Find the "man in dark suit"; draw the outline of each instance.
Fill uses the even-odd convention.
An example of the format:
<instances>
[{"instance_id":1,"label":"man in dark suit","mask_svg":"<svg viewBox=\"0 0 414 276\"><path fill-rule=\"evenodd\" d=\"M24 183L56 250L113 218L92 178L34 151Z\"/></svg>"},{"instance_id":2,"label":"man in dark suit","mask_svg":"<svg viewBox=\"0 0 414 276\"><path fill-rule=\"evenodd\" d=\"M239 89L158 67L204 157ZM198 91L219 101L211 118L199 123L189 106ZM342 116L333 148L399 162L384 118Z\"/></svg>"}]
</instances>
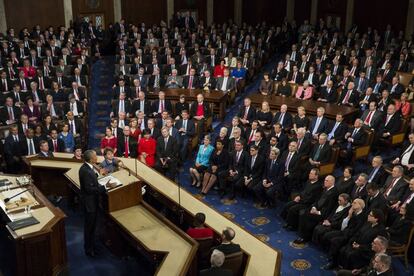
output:
<instances>
[{"instance_id":1,"label":"man in dark suit","mask_svg":"<svg viewBox=\"0 0 414 276\"><path fill-rule=\"evenodd\" d=\"M232 186L233 193L231 198L234 198L238 190L242 192L243 197L247 191L251 191L259 184L262 179L263 170L265 161L263 157L258 154L259 150L258 146L254 145L249 148L250 154L245 163L245 167L243 173L243 177L239 178L238 182L233 182L233 188Z\"/></svg>"},{"instance_id":2,"label":"man in dark suit","mask_svg":"<svg viewBox=\"0 0 414 276\"><path fill-rule=\"evenodd\" d=\"M278 159L280 153L279 149L275 148L270 150L268 157L266 161L263 175L260 183L253 188L253 190L258 201L262 207L273 206L275 202L277 196L281 193L282 185L283 166Z\"/></svg>"},{"instance_id":3,"label":"man in dark suit","mask_svg":"<svg viewBox=\"0 0 414 276\"><path fill-rule=\"evenodd\" d=\"M402 166L398 165L396 165L393 169L391 175L389 176L385 182L384 187L382 190L382 192L385 198L390 206L394 205L396 202L401 201L404 194L408 186L408 185L404 178L403 177L404 170Z\"/></svg>"},{"instance_id":4,"label":"man in dark suit","mask_svg":"<svg viewBox=\"0 0 414 276\"><path fill-rule=\"evenodd\" d=\"M4 158L6 162L7 167L7 171L10 173L18 173L21 167L21 148L20 146L23 139L23 136L19 135L17 126L14 125L10 127L10 131L9 135L5 138L4 151Z\"/></svg>"},{"instance_id":5,"label":"man in dark suit","mask_svg":"<svg viewBox=\"0 0 414 276\"><path fill-rule=\"evenodd\" d=\"M124 92L119 94L119 98L118 99L113 101L112 108L112 110L110 114L110 117L118 117L119 113L123 112L125 113L127 117L129 117L131 113L131 105L129 100L127 99L126 98L126 93Z\"/></svg>"},{"instance_id":6,"label":"man in dark suit","mask_svg":"<svg viewBox=\"0 0 414 276\"><path fill-rule=\"evenodd\" d=\"M113 93L113 99L118 99L121 93L125 93L126 97L129 98L131 94L130 89L126 84L124 79L120 79L118 82L118 86L115 87Z\"/></svg>"},{"instance_id":7,"label":"man in dark suit","mask_svg":"<svg viewBox=\"0 0 414 276\"><path fill-rule=\"evenodd\" d=\"M193 68L190 69L190 74L185 76L184 76L182 84L183 87L187 89L194 89L199 87L200 85L198 77L194 74L196 74L196 70Z\"/></svg>"},{"instance_id":8,"label":"man in dark suit","mask_svg":"<svg viewBox=\"0 0 414 276\"><path fill-rule=\"evenodd\" d=\"M281 217L286 221L286 224L282 227L288 230L295 230L298 226L299 220L299 216L300 212L305 210L309 208L319 197L321 193L323 188L320 180L319 179L319 169L315 168L309 172L308 179L304 185L304 189L293 197L293 200L289 201L284 207L281 213Z\"/></svg>"},{"instance_id":9,"label":"man in dark suit","mask_svg":"<svg viewBox=\"0 0 414 276\"><path fill-rule=\"evenodd\" d=\"M77 144L81 142L84 132L84 127L80 119L75 117L72 111L68 111L66 115L66 122L68 123L70 131L73 135Z\"/></svg>"},{"instance_id":10,"label":"man in dark suit","mask_svg":"<svg viewBox=\"0 0 414 276\"><path fill-rule=\"evenodd\" d=\"M0 109L0 122L4 125L8 125L16 123L19 119L21 114L21 109L17 107L13 104L13 100L11 97L7 97L5 101L5 105L4 107Z\"/></svg>"},{"instance_id":11,"label":"man in dark suit","mask_svg":"<svg viewBox=\"0 0 414 276\"><path fill-rule=\"evenodd\" d=\"M383 167L383 160L382 158L379 154L378 156L374 156L371 163L371 166L367 168L366 172L368 176L368 183L376 183L381 188L384 184L386 173L385 169Z\"/></svg>"},{"instance_id":12,"label":"man in dark suit","mask_svg":"<svg viewBox=\"0 0 414 276\"><path fill-rule=\"evenodd\" d=\"M227 179L230 187L231 187L241 179L243 178L244 174L245 164L247 161L248 155L247 151L243 150L243 144L240 140L235 142L234 151L230 155L229 169L223 171L219 173L218 177L219 187L221 191L221 195L224 196L224 195L228 189L226 186L226 181Z\"/></svg>"},{"instance_id":13,"label":"man in dark suit","mask_svg":"<svg viewBox=\"0 0 414 276\"><path fill-rule=\"evenodd\" d=\"M320 90L320 95L318 99L316 100L329 103L334 103L337 99L337 93L333 85L334 84L332 80L330 80L327 82L327 86L322 87Z\"/></svg>"},{"instance_id":14,"label":"man in dark suit","mask_svg":"<svg viewBox=\"0 0 414 276\"><path fill-rule=\"evenodd\" d=\"M357 90L355 89L354 88L354 82L349 82L347 86L347 89L344 89L339 97L337 104L339 105L356 106L358 105L359 101L359 94Z\"/></svg>"},{"instance_id":15,"label":"man in dark suit","mask_svg":"<svg viewBox=\"0 0 414 276\"><path fill-rule=\"evenodd\" d=\"M211 268L202 270L200 272L200 276L232 276L233 272L230 270L221 268L224 262L225 258L225 254L217 249L214 249L211 255L211 259L210 260L211 264Z\"/></svg>"},{"instance_id":16,"label":"man in dark suit","mask_svg":"<svg viewBox=\"0 0 414 276\"><path fill-rule=\"evenodd\" d=\"M45 158L49 158L54 157L52 150L51 152L50 150L48 141L44 140L41 140L39 143L39 150L38 157Z\"/></svg>"},{"instance_id":17,"label":"man in dark suit","mask_svg":"<svg viewBox=\"0 0 414 276\"><path fill-rule=\"evenodd\" d=\"M399 77L395 76L392 79L392 81L388 88L388 89L390 92L390 94L391 98L396 99L400 99L401 94L405 91L405 87L399 82Z\"/></svg>"},{"instance_id":18,"label":"man in dark suit","mask_svg":"<svg viewBox=\"0 0 414 276\"><path fill-rule=\"evenodd\" d=\"M212 77L211 78L211 74L209 70L205 70L203 71L203 75L200 79L199 83L199 87L205 90L211 90L215 88L216 88L216 79Z\"/></svg>"},{"instance_id":19,"label":"man in dark suit","mask_svg":"<svg viewBox=\"0 0 414 276\"><path fill-rule=\"evenodd\" d=\"M34 137L34 130L30 128L31 129L27 129L24 139L21 140L21 151L22 156L33 155L37 154L39 150L39 141L38 137Z\"/></svg>"},{"instance_id":20,"label":"man in dark suit","mask_svg":"<svg viewBox=\"0 0 414 276\"><path fill-rule=\"evenodd\" d=\"M52 129L50 132L50 139L48 140L49 148L53 152L65 152L65 145L63 140L59 138L58 139L58 134L56 129Z\"/></svg>"},{"instance_id":21,"label":"man in dark suit","mask_svg":"<svg viewBox=\"0 0 414 276\"><path fill-rule=\"evenodd\" d=\"M99 184L97 179L98 175L93 165L97 163L97 159L96 152L92 150L88 150L84 152L84 157L85 163L79 168L79 177L81 193L81 198L83 203L84 213L84 248L86 256L94 257L96 254L94 241L95 239L96 225L99 206L99 196L107 191L104 186ZM108 182L106 186L108 188L112 187L112 184Z\"/></svg>"},{"instance_id":22,"label":"man in dark suit","mask_svg":"<svg viewBox=\"0 0 414 276\"><path fill-rule=\"evenodd\" d=\"M328 132L327 131L329 143L332 147L335 144L341 144L345 138L345 134L348 132L348 128L347 123L343 122L343 118L342 114L338 114L337 113L335 122L331 122Z\"/></svg>"},{"instance_id":23,"label":"man in dark suit","mask_svg":"<svg viewBox=\"0 0 414 276\"><path fill-rule=\"evenodd\" d=\"M311 148L311 138L310 140L307 136L306 138L306 129L304 128L298 128L296 133L297 151L300 157L307 156L309 155Z\"/></svg>"},{"instance_id":24,"label":"man in dark suit","mask_svg":"<svg viewBox=\"0 0 414 276\"><path fill-rule=\"evenodd\" d=\"M325 116L324 118L325 108L323 107L318 107L317 110L317 116L314 117L311 121L309 129L309 132L313 138L313 139L317 139L319 134L322 133L327 133L328 129L328 120Z\"/></svg>"},{"instance_id":25,"label":"man in dark suit","mask_svg":"<svg viewBox=\"0 0 414 276\"><path fill-rule=\"evenodd\" d=\"M239 244L235 244L231 242L234 238L235 236L235 232L232 228L228 227L227 228L223 230L221 238L222 241L221 244L213 248L222 252L226 255L239 252L241 251L240 245Z\"/></svg>"},{"instance_id":26,"label":"man in dark suit","mask_svg":"<svg viewBox=\"0 0 414 276\"><path fill-rule=\"evenodd\" d=\"M308 163L306 164L306 168L303 173L305 177L307 173L311 168L317 167L330 161L332 152L332 148L331 147L327 141L327 136L325 133L321 133L323 134L320 134L318 139L318 143L315 144L309 156Z\"/></svg>"},{"instance_id":27,"label":"man in dark suit","mask_svg":"<svg viewBox=\"0 0 414 276\"><path fill-rule=\"evenodd\" d=\"M383 193L381 193L379 186L375 183L371 182L373 183L368 183L365 188L366 188L366 192L367 194L365 202L366 206L366 212L369 212L374 209L379 209L386 213L390 211L388 204L386 199L385 198Z\"/></svg>"},{"instance_id":28,"label":"man in dark suit","mask_svg":"<svg viewBox=\"0 0 414 276\"><path fill-rule=\"evenodd\" d=\"M149 116L151 112L151 105L149 101L145 99L145 93L142 91L141 90L138 94L138 99L134 100L131 107L131 115L133 116L137 116L137 111L142 111L147 116Z\"/></svg>"},{"instance_id":29,"label":"man in dark suit","mask_svg":"<svg viewBox=\"0 0 414 276\"><path fill-rule=\"evenodd\" d=\"M244 100L244 104L240 109L238 115L238 116L240 119L240 120L244 126L250 125L253 120L254 120L256 116L256 112L255 108L251 106L251 102L250 98L246 97Z\"/></svg>"},{"instance_id":30,"label":"man in dark suit","mask_svg":"<svg viewBox=\"0 0 414 276\"><path fill-rule=\"evenodd\" d=\"M302 244L310 240L312 236L312 232L318 223L328 218L328 216L336 209L337 203L342 201L338 199L338 192L335 186L335 178L331 175L325 176L324 185L324 191L321 196L312 206L310 210L306 210L303 214L299 214L299 225L298 234L300 237L293 242L296 244Z\"/></svg>"},{"instance_id":31,"label":"man in dark suit","mask_svg":"<svg viewBox=\"0 0 414 276\"><path fill-rule=\"evenodd\" d=\"M370 103L369 101L368 109L364 111L364 112L361 117L362 122L363 121L365 129L366 128L371 129L377 132L380 130L380 125L382 124L383 120L383 115L381 111L377 110L377 104L375 101L371 101ZM367 91L370 89L369 87Z\"/></svg>"},{"instance_id":32,"label":"man in dark suit","mask_svg":"<svg viewBox=\"0 0 414 276\"><path fill-rule=\"evenodd\" d=\"M351 129L346 133L344 142L340 146L342 150L340 156L344 158L343 162L348 162L350 161L352 157L353 149L355 147L361 146L365 144L368 136L366 131L362 128L363 124L362 120L360 119L356 119L354 123L354 128Z\"/></svg>"},{"instance_id":33,"label":"man in dark suit","mask_svg":"<svg viewBox=\"0 0 414 276\"><path fill-rule=\"evenodd\" d=\"M159 117L164 110L170 112L168 113L172 113L172 105L170 101L165 99L165 92L161 91L159 91L158 94L158 100L153 101L152 110L153 115Z\"/></svg>"},{"instance_id":34,"label":"man in dark suit","mask_svg":"<svg viewBox=\"0 0 414 276\"><path fill-rule=\"evenodd\" d=\"M388 144L387 141L389 141L393 135L397 134L400 131L401 127L402 120L400 115L396 112L396 109L394 104L390 104L387 109L387 113L384 117L384 125L380 129L377 135L377 136L379 140L376 140L382 144Z\"/></svg>"},{"instance_id":35,"label":"man in dark suit","mask_svg":"<svg viewBox=\"0 0 414 276\"><path fill-rule=\"evenodd\" d=\"M354 186L350 194L350 195L353 200L357 198L363 199L365 201L367 197L367 191L366 187L368 182L368 175L365 174L365 173L361 173L356 177L355 181Z\"/></svg>"},{"instance_id":36,"label":"man in dark suit","mask_svg":"<svg viewBox=\"0 0 414 276\"><path fill-rule=\"evenodd\" d=\"M180 161L183 162L186 160L188 151L188 145L189 141L195 134L195 125L193 120L189 118L189 114L188 110L183 110L181 113L181 119L176 122L174 127L178 130L179 134L179 141L178 139L179 147L179 151Z\"/></svg>"},{"instance_id":37,"label":"man in dark suit","mask_svg":"<svg viewBox=\"0 0 414 276\"><path fill-rule=\"evenodd\" d=\"M136 158L137 156L137 142L135 138L131 136L130 135L130 130L129 126L125 126L123 130L123 132L117 139L117 144L118 142L117 149L117 154L119 157L123 157L127 158L131 157L132 158Z\"/></svg>"},{"instance_id":38,"label":"man in dark suit","mask_svg":"<svg viewBox=\"0 0 414 276\"><path fill-rule=\"evenodd\" d=\"M171 179L174 180L176 176L177 161L178 153L178 143L173 137L169 135L169 131L168 127L163 127L161 130L162 137L161 135L157 140L156 151L156 161L155 168L160 172L167 176Z\"/></svg>"},{"instance_id":39,"label":"man in dark suit","mask_svg":"<svg viewBox=\"0 0 414 276\"><path fill-rule=\"evenodd\" d=\"M271 136L273 136L277 138L277 146L283 154L283 152L287 149L289 141L287 135L285 134L283 129L280 123L276 123L273 125L273 129L271 132Z\"/></svg>"},{"instance_id":40,"label":"man in dark suit","mask_svg":"<svg viewBox=\"0 0 414 276\"><path fill-rule=\"evenodd\" d=\"M284 167L283 169L284 183L283 188L284 186L283 197L288 199L292 191L293 192L299 191L302 189L298 186L300 185L299 178L299 174L300 166L301 162L299 154L297 152L297 141L293 141L289 143L288 150L282 153L280 161Z\"/></svg>"},{"instance_id":41,"label":"man in dark suit","mask_svg":"<svg viewBox=\"0 0 414 276\"><path fill-rule=\"evenodd\" d=\"M277 112L273 118L272 123L272 124L279 123L281 124L283 129L287 130L287 131L291 129L293 125L293 119L292 115L288 112L287 113L287 108L288 108L286 104L282 104L280 108L280 111Z\"/></svg>"}]
</instances>

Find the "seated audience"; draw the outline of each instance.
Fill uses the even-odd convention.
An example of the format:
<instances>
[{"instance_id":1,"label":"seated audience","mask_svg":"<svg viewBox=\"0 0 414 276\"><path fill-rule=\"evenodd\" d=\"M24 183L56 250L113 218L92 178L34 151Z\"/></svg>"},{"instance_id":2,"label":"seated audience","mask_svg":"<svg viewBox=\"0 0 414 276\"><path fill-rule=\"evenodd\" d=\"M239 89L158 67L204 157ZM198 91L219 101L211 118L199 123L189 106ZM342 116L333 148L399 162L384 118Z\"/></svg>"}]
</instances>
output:
<instances>
[{"instance_id":1,"label":"seated audience","mask_svg":"<svg viewBox=\"0 0 414 276\"><path fill-rule=\"evenodd\" d=\"M193 227L191 227L187 230L187 234L191 237L195 239L213 238L213 230L209 228L204 225L206 217L204 213L198 213L195 214L193 222Z\"/></svg>"}]
</instances>

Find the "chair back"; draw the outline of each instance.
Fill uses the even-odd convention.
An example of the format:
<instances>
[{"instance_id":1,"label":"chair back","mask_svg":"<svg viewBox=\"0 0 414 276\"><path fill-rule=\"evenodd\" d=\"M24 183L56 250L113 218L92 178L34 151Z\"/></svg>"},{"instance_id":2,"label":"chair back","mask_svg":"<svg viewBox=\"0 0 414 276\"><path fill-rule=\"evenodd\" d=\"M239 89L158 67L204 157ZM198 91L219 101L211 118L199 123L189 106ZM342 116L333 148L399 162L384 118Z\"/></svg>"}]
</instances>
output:
<instances>
[{"instance_id":1,"label":"chair back","mask_svg":"<svg viewBox=\"0 0 414 276\"><path fill-rule=\"evenodd\" d=\"M209 260L211 252L211 249L213 245L213 239L211 238L202 238L198 239L195 239L199 244L197 255L198 255L198 264L199 268L202 267L208 267L209 265Z\"/></svg>"},{"instance_id":2,"label":"chair back","mask_svg":"<svg viewBox=\"0 0 414 276\"><path fill-rule=\"evenodd\" d=\"M228 255L226 255L224 263L223 262L222 268L231 270L232 271L234 276L237 276L242 275L241 269L243 258L243 254L240 250L240 252L233 253Z\"/></svg>"}]
</instances>

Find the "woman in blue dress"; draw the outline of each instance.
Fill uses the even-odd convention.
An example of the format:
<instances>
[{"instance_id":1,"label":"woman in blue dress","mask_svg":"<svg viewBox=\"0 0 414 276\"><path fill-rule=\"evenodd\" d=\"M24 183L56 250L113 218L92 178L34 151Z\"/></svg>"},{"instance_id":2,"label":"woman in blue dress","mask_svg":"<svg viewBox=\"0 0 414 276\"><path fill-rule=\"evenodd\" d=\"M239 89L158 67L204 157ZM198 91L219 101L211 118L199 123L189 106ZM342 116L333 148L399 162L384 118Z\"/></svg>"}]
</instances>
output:
<instances>
[{"instance_id":1,"label":"woman in blue dress","mask_svg":"<svg viewBox=\"0 0 414 276\"><path fill-rule=\"evenodd\" d=\"M211 154L214 150L214 148L211 144L211 138L208 134L204 138L203 142L204 143L199 146L199 148L194 166L190 169L190 173L192 180L192 186L200 187L201 185L201 174L209 167Z\"/></svg>"},{"instance_id":2,"label":"woman in blue dress","mask_svg":"<svg viewBox=\"0 0 414 276\"><path fill-rule=\"evenodd\" d=\"M62 139L64 142L65 148L65 152L72 152L74 151L75 143L73 135L70 131L69 133L69 125L68 123L64 123L62 127L62 131L59 133L58 138Z\"/></svg>"}]
</instances>

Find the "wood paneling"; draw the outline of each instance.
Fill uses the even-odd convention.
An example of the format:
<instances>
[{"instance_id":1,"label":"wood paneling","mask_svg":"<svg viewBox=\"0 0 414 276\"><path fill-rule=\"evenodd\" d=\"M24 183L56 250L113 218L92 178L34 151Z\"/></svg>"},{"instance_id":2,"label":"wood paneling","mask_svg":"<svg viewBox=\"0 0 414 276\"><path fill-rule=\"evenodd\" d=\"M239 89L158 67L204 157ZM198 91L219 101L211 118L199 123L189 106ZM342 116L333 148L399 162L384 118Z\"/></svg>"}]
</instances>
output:
<instances>
[{"instance_id":1,"label":"wood paneling","mask_svg":"<svg viewBox=\"0 0 414 276\"><path fill-rule=\"evenodd\" d=\"M83 14L104 14L105 21L105 25L108 26L109 23L113 23L114 21L114 7L113 0L97 0L93 1L87 0L72 0L72 7L74 20L78 17ZM95 5L91 4L89 3L96 3Z\"/></svg>"},{"instance_id":2,"label":"wood paneling","mask_svg":"<svg viewBox=\"0 0 414 276\"><path fill-rule=\"evenodd\" d=\"M17 34L23 27L27 27L30 29L37 24L41 25L42 29L51 25L55 27L65 24L64 15L63 0L45 0L39 1L17 0L4 0L6 19L8 28L14 28Z\"/></svg>"},{"instance_id":3,"label":"wood paneling","mask_svg":"<svg viewBox=\"0 0 414 276\"><path fill-rule=\"evenodd\" d=\"M326 17L330 15L331 16L340 17L341 19L341 28L342 30L345 26L346 17L347 1L341 0L342 1L324 0L319 0L318 2L317 19L322 18L326 21ZM360 1L355 1L356 4Z\"/></svg>"},{"instance_id":4,"label":"wood paneling","mask_svg":"<svg viewBox=\"0 0 414 276\"><path fill-rule=\"evenodd\" d=\"M198 12L198 20L203 20L205 25L206 24L207 8L207 1L205 0L174 0L174 11L175 12L182 10L197 10ZM173 1L173 0L166 0L169 1Z\"/></svg>"},{"instance_id":5,"label":"wood paneling","mask_svg":"<svg viewBox=\"0 0 414 276\"><path fill-rule=\"evenodd\" d=\"M361 31L365 31L367 27L372 26L370 27L376 28L381 31L383 31L388 23L392 25L394 31L404 30L405 28L407 16L408 4L409 0L400 0L393 2L393 3L387 0L365 0L363 1L355 1L354 8L354 22L359 26Z\"/></svg>"},{"instance_id":6,"label":"wood paneling","mask_svg":"<svg viewBox=\"0 0 414 276\"><path fill-rule=\"evenodd\" d=\"M265 21L270 24L280 25L283 21L286 15L286 4L287 0L257 0L253 1L243 1L242 14L242 21L251 24L256 24L260 22Z\"/></svg>"},{"instance_id":7,"label":"wood paneling","mask_svg":"<svg viewBox=\"0 0 414 276\"><path fill-rule=\"evenodd\" d=\"M295 19L298 26L300 26L304 21L305 20L310 20L311 6L311 0L295 0L294 16L294 20ZM345 0L340 0L343 1L347 1Z\"/></svg>"},{"instance_id":8,"label":"wood paneling","mask_svg":"<svg viewBox=\"0 0 414 276\"><path fill-rule=\"evenodd\" d=\"M121 0L122 10L122 17L125 18L128 23L132 23L137 24L144 22L147 24L159 24L161 20L167 22L167 2L172 0L162 0L140 1L138 5L137 0Z\"/></svg>"},{"instance_id":9,"label":"wood paneling","mask_svg":"<svg viewBox=\"0 0 414 276\"><path fill-rule=\"evenodd\" d=\"M218 23L222 23L226 22L230 19L234 20L234 0L224 0L226 1L220 0L214 0L213 5L213 18L214 22Z\"/></svg>"}]
</instances>

